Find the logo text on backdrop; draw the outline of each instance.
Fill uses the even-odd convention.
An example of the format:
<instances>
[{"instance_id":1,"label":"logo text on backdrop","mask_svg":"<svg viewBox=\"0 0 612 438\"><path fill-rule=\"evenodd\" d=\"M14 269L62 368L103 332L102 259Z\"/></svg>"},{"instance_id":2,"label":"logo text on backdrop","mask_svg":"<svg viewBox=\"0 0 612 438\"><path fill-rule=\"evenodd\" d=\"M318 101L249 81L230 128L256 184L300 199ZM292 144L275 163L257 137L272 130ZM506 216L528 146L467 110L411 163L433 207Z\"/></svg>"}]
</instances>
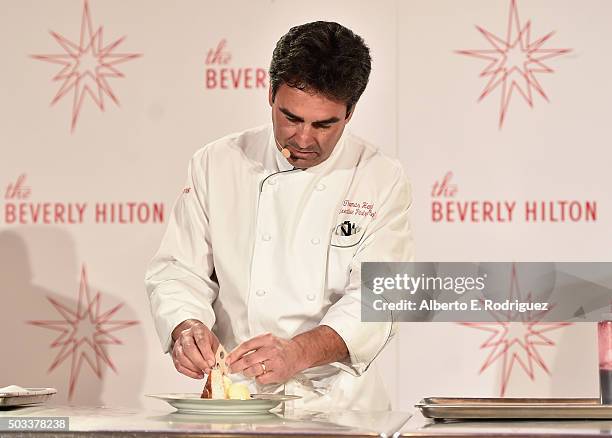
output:
<instances>
[{"instance_id":1,"label":"logo text on backdrop","mask_svg":"<svg viewBox=\"0 0 612 438\"><path fill-rule=\"evenodd\" d=\"M551 200L536 199L528 200L500 199L461 199L459 195L459 186L454 180L454 173L450 170L440 179L434 182L431 192L431 221L435 223L445 222L452 223L482 223L486 222L497 223L508 223L513 222L536 223L551 222L553 223L596 222L598 218L598 204L596 200L559 199Z\"/></svg>"},{"instance_id":2,"label":"logo text on backdrop","mask_svg":"<svg viewBox=\"0 0 612 438\"><path fill-rule=\"evenodd\" d=\"M88 222L100 224L131 224L164 223L164 204L160 202L132 201L122 202L97 202L93 203L83 202L46 201L34 202L30 199L32 195L32 188L26 185L27 176L24 172L14 182L7 184L5 192L5 201L2 211L4 224L32 225L37 224L82 224Z\"/></svg>"},{"instance_id":3,"label":"logo text on backdrop","mask_svg":"<svg viewBox=\"0 0 612 438\"><path fill-rule=\"evenodd\" d=\"M218 89L266 89L268 77L267 69L259 67L233 67L230 65L233 59L232 54L227 50L227 39L221 39L216 46L208 50L205 60L205 87L207 90Z\"/></svg>"}]
</instances>

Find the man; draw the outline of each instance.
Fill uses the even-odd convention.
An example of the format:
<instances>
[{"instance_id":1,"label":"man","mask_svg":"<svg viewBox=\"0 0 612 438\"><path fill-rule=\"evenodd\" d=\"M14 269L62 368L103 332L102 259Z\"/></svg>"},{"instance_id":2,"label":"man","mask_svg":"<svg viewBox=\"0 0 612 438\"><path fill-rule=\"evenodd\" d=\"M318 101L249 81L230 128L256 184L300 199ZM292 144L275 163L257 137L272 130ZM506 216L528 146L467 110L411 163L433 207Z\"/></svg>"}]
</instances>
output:
<instances>
[{"instance_id":1,"label":"man","mask_svg":"<svg viewBox=\"0 0 612 438\"><path fill-rule=\"evenodd\" d=\"M210 371L219 342L230 352L227 359L231 372L250 383L252 392L284 392L303 396L294 406L310 409L388 409L389 402L377 373L368 369L395 332L393 322L363 323L360 319L360 265L362 261L408 261L413 257L408 215L410 188L400 164L384 156L375 148L344 131L366 86L371 68L369 50L360 37L337 23L316 22L294 27L280 39L274 51L270 69L269 103L272 109L272 124L225 137L200 149L192 158L188 171L187 185L175 206L164 239L145 276L152 312L164 351L171 352L177 371L198 380Z\"/></svg>"}]
</instances>

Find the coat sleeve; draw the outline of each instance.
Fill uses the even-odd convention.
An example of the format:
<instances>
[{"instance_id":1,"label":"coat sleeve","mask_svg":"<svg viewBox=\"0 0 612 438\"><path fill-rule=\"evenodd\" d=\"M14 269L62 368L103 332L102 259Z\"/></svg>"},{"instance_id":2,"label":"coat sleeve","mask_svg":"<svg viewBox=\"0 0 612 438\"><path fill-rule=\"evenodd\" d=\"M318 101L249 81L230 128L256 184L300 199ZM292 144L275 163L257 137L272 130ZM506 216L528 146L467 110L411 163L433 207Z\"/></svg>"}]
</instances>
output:
<instances>
[{"instance_id":1,"label":"coat sleeve","mask_svg":"<svg viewBox=\"0 0 612 438\"><path fill-rule=\"evenodd\" d=\"M320 324L329 326L343 339L349 351L350 359L345 363L335 363L331 364L358 377L367 370L373 361L396 333L398 323L394 321L394 313L390 311L386 322L361 322L361 262L391 262L414 261L414 250L409 217L409 210L411 203L411 193L410 184L404 174L403 169L399 168L387 193L380 205L376 219L373 220L351 262L349 282L344 294L339 300L330 307Z\"/></svg>"},{"instance_id":2,"label":"coat sleeve","mask_svg":"<svg viewBox=\"0 0 612 438\"><path fill-rule=\"evenodd\" d=\"M194 155L189 165L186 186L175 204L159 249L149 264L145 277L145 284L156 329L164 352L169 352L172 343L171 334L176 326L187 319L198 319L211 329L215 322L215 316L212 305L218 294L218 285L214 279L214 269L207 208L206 168L207 164L205 148Z\"/></svg>"}]
</instances>

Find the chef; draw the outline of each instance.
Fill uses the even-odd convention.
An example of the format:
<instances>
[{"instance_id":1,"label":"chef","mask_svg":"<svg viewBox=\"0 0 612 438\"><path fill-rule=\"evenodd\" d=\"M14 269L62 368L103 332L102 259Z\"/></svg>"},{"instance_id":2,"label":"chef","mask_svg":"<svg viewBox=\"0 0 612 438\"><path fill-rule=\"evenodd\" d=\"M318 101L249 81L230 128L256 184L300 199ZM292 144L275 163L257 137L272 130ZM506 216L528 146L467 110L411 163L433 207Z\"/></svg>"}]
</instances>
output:
<instances>
[{"instance_id":1,"label":"chef","mask_svg":"<svg viewBox=\"0 0 612 438\"><path fill-rule=\"evenodd\" d=\"M171 353L177 372L201 380L215 363L215 353L220 343L230 352L226 359L234 378L249 384L252 393L284 392L301 396L294 407L322 410L337 409L385 410L391 406L374 363L397 329L390 313L387 322L361 322L360 263L366 261L411 261L413 252L409 221L410 187L401 165L345 129L368 82L371 66L369 51L362 38L335 22L314 22L294 27L278 41L271 60L269 99L273 124L226 136L197 150L189 165L186 185L175 205L163 240L147 271L146 284L154 321L164 351Z\"/></svg>"}]
</instances>

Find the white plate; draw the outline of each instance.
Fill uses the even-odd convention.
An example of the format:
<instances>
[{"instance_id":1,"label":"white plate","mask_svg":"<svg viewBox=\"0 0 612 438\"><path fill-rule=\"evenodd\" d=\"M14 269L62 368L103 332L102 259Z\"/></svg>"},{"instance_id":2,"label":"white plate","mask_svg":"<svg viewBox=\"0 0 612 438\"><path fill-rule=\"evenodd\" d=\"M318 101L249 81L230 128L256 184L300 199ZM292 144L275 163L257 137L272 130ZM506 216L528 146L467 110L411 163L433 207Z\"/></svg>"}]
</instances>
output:
<instances>
[{"instance_id":1,"label":"white plate","mask_svg":"<svg viewBox=\"0 0 612 438\"><path fill-rule=\"evenodd\" d=\"M300 396L276 394L251 394L252 399L244 400L227 400L201 399L199 393L169 393L165 394L151 394L146 396L150 397L160 399L165 401L182 413L213 414L242 414L264 414L277 406L282 402L289 401L301 398Z\"/></svg>"},{"instance_id":2,"label":"white plate","mask_svg":"<svg viewBox=\"0 0 612 438\"><path fill-rule=\"evenodd\" d=\"M53 395L57 393L57 390L53 388L19 388L19 390L6 390L0 391L0 407L30 405L42 403L50 399Z\"/></svg>"}]
</instances>

